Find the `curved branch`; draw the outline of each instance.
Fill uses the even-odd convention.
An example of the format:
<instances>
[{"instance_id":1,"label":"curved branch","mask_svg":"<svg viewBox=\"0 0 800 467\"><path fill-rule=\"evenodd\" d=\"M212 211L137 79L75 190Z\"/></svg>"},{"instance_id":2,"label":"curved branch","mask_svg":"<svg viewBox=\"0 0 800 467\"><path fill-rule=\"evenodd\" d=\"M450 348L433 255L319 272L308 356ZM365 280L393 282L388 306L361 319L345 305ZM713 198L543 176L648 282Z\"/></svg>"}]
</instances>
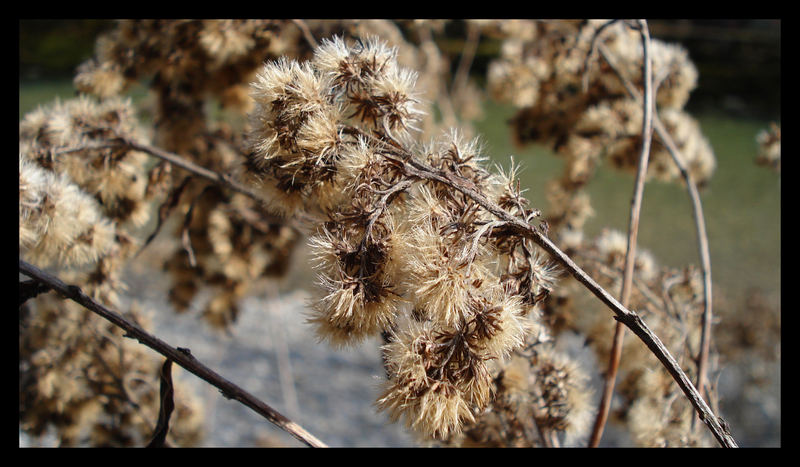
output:
<instances>
[{"instance_id":1,"label":"curved branch","mask_svg":"<svg viewBox=\"0 0 800 467\"><path fill-rule=\"evenodd\" d=\"M460 60L452 82L451 89L453 94L458 95L466 86L469 75L469 71L474 59L480 39L480 28L472 22L467 21L467 37L465 38Z\"/></svg>"},{"instance_id":2,"label":"curved branch","mask_svg":"<svg viewBox=\"0 0 800 467\"><path fill-rule=\"evenodd\" d=\"M302 32L305 39L311 47L312 49L316 49L318 47L318 43L312 34L310 29L304 20L300 19L293 19L292 21Z\"/></svg>"},{"instance_id":3,"label":"curved branch","mask_svg":"<svg viewBox=\"0 0 800 467\"><path fill-rule=\"evenodd\" d=\"M627 247L624 266L622 287L620 294L620 302L627 307L629 303L634 271L640 213L646 175L649 161L653 121L653 96L652 63L649 55L650 39L646 21L639 20L639 28L643 51L643 77L644 89L642 131L642 144L630 213ZM604 383L601 401L590 438L589 447L597 447L602 436L610 408L624 344L624 331L622 323L618 321L615 326L614 336Z\"/></svg>"},{"instance_id":4,"label":"curved branch","mask_svg":"<svg viewBox=\"0 0 800 467\"><path fill-rule=\"evenodd\" d=\"M118 138L117 140L123 145L135 150L141 151L163 160L201 177L232 190L243 194L258 201L264 201L264 199L259 193L247 186L240 183L228 175L219 173L198 165L175 154L151 145L145 144L126 138Z\"/></svg>"},{"instance_id":5,"label":"curved branch","mask_svg":"<svg viewBox=\"0 0 800 467\"><path fill-rule=\"evenodd\" d=\"M712 309L713 305L711 263L708 239L702 205L697 187L684 163L681 153L670 134L666 129L655 110L653 117L653 128L666 148L680 172L685 182L692 205L696 228L696 234L703 277L704 291L704 311L702 321L701 348L698 358L698 366L697 387L702 395L707 383L707 365L710 348L711 326L713 316ZM606 62L617 75L632 98L640 100L641 96L629 80L622 74L608 51L602 44L598 44L598 49Z\"/></svg>"},{"instance_id":6,"label":"curved branch","mask_svg":"<svg viewBox=\"0 0 800 467\"><path fill-rule=\"evenodd\" d=\"M310 447L327 447L325 444L296 423L290 420L248 392L221 376L193 357L188 350L176 348L147 332L138 325L126 319L116 312L95 301L76 286L66 284L56 277L20 259L19 264L19 272L51 288L64 297L77 303L126 331L125 337L136 339L142 344L156 351L220 390L226 398L237 400Z\"/></svg>"}]
</instances>

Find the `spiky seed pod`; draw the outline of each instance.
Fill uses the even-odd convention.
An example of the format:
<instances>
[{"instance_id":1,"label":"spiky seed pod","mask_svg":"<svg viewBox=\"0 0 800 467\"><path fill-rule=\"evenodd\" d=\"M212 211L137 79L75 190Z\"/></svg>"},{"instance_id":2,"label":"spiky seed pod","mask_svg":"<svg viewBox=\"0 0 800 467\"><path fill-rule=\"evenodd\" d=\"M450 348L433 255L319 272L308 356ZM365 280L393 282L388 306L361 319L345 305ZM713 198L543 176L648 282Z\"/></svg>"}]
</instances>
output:
<instances>
[{"instance_id":1,"label":"spiky seed pod","mask_svg":"<svg viewBox=\"0 0 800 467\"><path fill-rule=\"evenodd\" d=\"M374 203L380 192L393 189L403 178L397 167L386 160L381 153L367 143L364 138L359 137L356 144L350 144L343 147L336 165L335 185L337 190L341 193L339 202L344 206L351 205L355 198L364 198L363 203ZM401 203L393 203L394 206Z\"/></svg>"},{"instance_id":2,"label":"spiky seed pod","mask_svg":"<svg viewBox=\"0 0 800 467\"><path fill-rule=\"evenodd\" d=\"M331 78L333 84L332 93L346 105L348 116L372 128L400 138L406 136L410 130L415 129L415 122L422 114L416 107L418 100L413 94L418 74L409 69L397 66L397 49L388 47L384 42L374 37L368 38L355 47L348 47L341 38L336 37L332 40L325 40L315 53L313 63L320 73Z\"/></svg>"},{"instance_id":3,"label":"spiky seed pod","mask_svg":"<svg viewBox=\"0 0 800 467\"><path fill-rule=\"evenodd\" d=\"M451 326L469 316L469 305L470 293L481 285L485 281L491 281L489 269L478 260L470 262L464 261L457 248L453 249L454 245L444 242L437 229L435 230L429 225L421 225L412 232L410 240L414 244L413 256L408 259L408 271L411 277L409 283L414 285L412 292L417 308L425 311L428 317Z\"/></svg>"},{"instance_id":4,"label":"spiky seed pod","mask_svg":"<svg viewBox=\"0 0 800 467\"><path fill-rule=\"evenodd\" d=\"M300 207L306 200L324 210L333 206L338 201L332 180L336 172L335 165L341 149L341 138L338 125L343 117L340 109L333 102L329 93L330 85L329 79L316 73L307 62L303 65L283 59L266 65L259 73L253 87L252 95L256 103L254 111L250 114L251 128L248 145L254 150L249 156L248 167L253 173L255 179L263 180L262 186L268 185L270 181L277 181L277 188L285 193L282 198L292 207Z\"/></svg>"},{"instance_id":5,"label":"spiky seed pod","mask_svg":"<svg viewBox=\"0 0 800 467\"><path fill-rule=\"evenodd\" d=\"M374 84L370 80L378 79L382 76L397 70L397 49L388 47L385 42L374 36L361 41L357 45L350 47L338 36L330 40L325 40L315 52L313 64L320 72L331 77L333 82L333 88L341 95L347 98L361 94L369 94L369 88Z\"/></svg>"},{"instance_id":6,"label":"spiky seed pod","mask_svg":"<svg viewBox=\"0 0 800 467\"><path fill-rule=\"evenodd\" d=\"M282 156L300 157L296 154L297 146L297 134L309 116L329 109L329 100L326 83L318 76L308 64L301 65L296 62L282 58L274 62L270 62L260 70L251 86L251 94L257 106L251 116L251 146L254 147L257 166L269 166L272 159Z\"/></svg>"},{"instance_id":7,"label":"spiky seed pod","mask_svg":"<svg viewBox=\"0 0 800 467\"><path fill-rule=\"evenodd\" d=\"M439 142L438 152L429 155L429 161L434 166L468 179L477 185L482 186L489 175L485 167L487 160L481 140L477 138L467 140L459 130L454 129L447 132Z\"/></svg>"},{"instance_id":8,"label":"spiky seed pod","mask_svg":"<svg viewBox=\"0 0 800 467\"><path fill-rule=\"evenodd\" d=\"M566 443L570 443L576 439L586 435L591 424L594 409L592 405L592 394L588 387L588 377L578 364L566 355L550 351L546 351L538 354L536 361L533 366L534 382L536 389L540 411L536 416L539 426L566 433Z\"/></svg>"},{"instance_id":9,"label":"spiky seed pod","mask_svg":"<svg viewBox=\"0 0 800 467\"><path fill-rule=\"evenodd\" d=\"M487 177L485 186L489 199L497 204L502 208L515 215L526 218L528 214L532 214L534 210L528 212L529 204L528 200L522 196L525 190L521 188L519 177L520 167L512 158L510 167L506 170L499 166L495 166L496 170ZM532 217L539 217L538 214Z\"/></svg>"},{"instance_id":10,"label":"spiky seed pod","mask_svg":"<svg viewBox=\"0 0 800 467\"><path fill-rule=\"evenodd\" d=\"M79 65L73 81L76 89L82 93L95 95L102 99L104 99L119 95L124 91L128 84L120 68L117 64L109 62L100 62L95 59L91 59Z\"/></svg>"},{"instance_id":11,"label":"spiky seed pod","mask_svg":"<svg viewBox=\"0 0 800 467\"><path fill-rule=\"evenodd\" d=\"M524 318L525 308L520 297L506 295L500 287L494 287L485 295L472 296L470 303L471 313L465 324L465 331L474 346L492 358L505 359L512 350L519 348L523 344L524 336L528 331L529 321Z\"/></svg>"},{"instance_id":12,"label":"spiky seed pod","mask_svg":"<svg viewBox=\"0 0 800 467\"><path fill-rule=\"evenodd\" d=\"M431 323L406 320L398 324L398 328L393 332L392 341L383 348L389 377L384 391L377 401L377 406L383 410L387 410L391 418L395 420L403 419L408 427L433 437L446 438L451 432L458 431L461 425L473 421L474 417L469 403L451 379L452 373L444 371L442 357L447 355L442 352L442 336L437 334Z\"/></svg>"},{"instance_id":13,"label":"spiky seed pod","mask_svg":"<svg viewBox=\"0 0 800 467\"><path fill-rule=\"evenodd\" d=\"M380 120L377 125L380 130L389 135L402 139L412 131L417 131L416 122L422 113L417 107L418 100L413 94L417 78L417 73L408 69L403 68L389 71L382 79L376 79L372 86L373 90L374 100L380 110Z\"/></svg>"},{"instance_id":14,"label":"spiky seed pod","mask_svg":"<svg viewBox=\"0 0 800 467\"><path fill-rule=\"evenodd\" d=\"M373 226L369 233L365 228L348 228L340 221L331 221L308 241L318 273L318 282L321 297L312 305L316 313L309 321L315 324L320 337L338 345L357 342L364 338L389 329L402 301L385 271L389 255L387 239L392 236L393 222L390 214L385 213Z\"/></svg>"},{"instance_id":15,"label":"spiky seed pod","mask_svg":"<svg viewBox=\"0 0 800 467\"><path fill-rule=\"evenodd\" d=\"M508 260L506 271L500 278L506 293L519 298L523 307L522 314L528 314L532 308L547 298L555 288L555 284L558 278L559 272L554 263L546 260L535 250L533 254L525 254L522 260L516 260L512 263Z\"/></svg>"},{"instance_id":16,"label":"spiky seed pod","mask_svg":"<svg viewBox=\"0 0 800 467\"><path fill-rule=\"evenodd\" d=\"M243 57L252 50L256 42L252 34L240 20L202 20L203 27L198 36L199 44L212 59L216 66L232 62Z\"/></svg>"},{"instance_id":17,"label":"spiky seed pod","mask_svg":"<svg viewBox=\"0 0 800 467\"><path fill-rule=\"evenodd\" d=\"M434 189L424 184L416 185L411 191L406 205L407 219L410 226L430 225L434 229L439 229L454 221L454 216L446 202L436 195Z\"/></svg>"}]
</instances>

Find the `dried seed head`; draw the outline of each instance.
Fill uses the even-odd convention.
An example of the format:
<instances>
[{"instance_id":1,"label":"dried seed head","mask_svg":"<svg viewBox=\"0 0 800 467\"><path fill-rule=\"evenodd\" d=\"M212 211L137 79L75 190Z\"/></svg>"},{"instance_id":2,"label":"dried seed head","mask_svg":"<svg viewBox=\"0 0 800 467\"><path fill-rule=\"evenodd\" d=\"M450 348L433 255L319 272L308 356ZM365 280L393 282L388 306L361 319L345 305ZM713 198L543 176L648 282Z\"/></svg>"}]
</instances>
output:
<instances>
[{"instance_id":1,"label":"dried seed head","mask_svg":"<svg viewBox=\"0 0 800 467\"><path fill-rule=\"evenodd\" d=\"M384 79L376 80L373 85L373 98L380 110L379 129L388 134L402 139L409 131L418 130L415 125L423 113L417 108L418 99L413 94L418 74L408 69L403 68L394 70L385 75Z\"/></svg>"},{"instance_id":2,"label":"dried seed head","mask_svg":"<svg viewBox=\"0 0 800 467\"><path fill-rule=\"evenodd\" d=\"M387 365L390 375L384 391L377 402L378 407L389 412L390 417L396 420L402 418L408 427L432 437L445 438L453 432L458 432L463 423L470 423L474 419L470 404L466 398L464 388L460 388L450 379L451 373L442 371L443 358L442 343L430 322L419 322L412 319L399 321L390 341L384 348Z\"/></svg>"},{"instance_id":3,"label":"dried seed head","mask_svg":"<svg viewBox=\"0 0 800 467\"><path fill-rule=\"evenodd\" d=\"M534 383L539 396L540 412L537 419L541 426L565 432L568 445L588 433L593 414L592 395L588 387L588 377L578 364L565 354L557 353L551 350L546 350L538 355L536 362L533 367L535 378Z\"/></svg>"},{"instance_id":4,"label":"dried seed head","mask_svg":"<svg viewBox=\"0 0 800 467\"><path fill-rule=\"evenodd\" d=\"M119 95L124 91L128 84L123 74L121 69L117 64L109 62L102 62L92 59L80 64L73 81L75 87L80 93L91 94L103 99Z\"/></svg>"},{"instance_id":5,"label":"dried seed head","mask_svg":"<svg viewBox=\"0 0 800 467\"><path fill-rule=\"evenodd\" d=\"M505 295L499 287L491 287L485 295L473 296L470 302L471 308L471 315L466 322L465 329L471 340L473 345L492 358L505 358L514 350L519 348L522 344L527 330L527 321L524 317L524 308L521 297Z\"/></svg>"},{"instance_id":6,"label":"dried seed head","mask_svg":"<svg viewBox=\"0 0 800 467\"><path fill-rule=\"evenodd\" d=\"M212 59L215 67L244 57L254 46L256 41L252 33L241 20L204 20L198 36L198 43Z\"/></svg>"},{"instance_id":7,"label":"dried seed head","mask_svg":"<svg viewBox=\"0 0 800 467\"><path fill-rule=\"evenodd\" d=\"M409 283L413 285L412 293L415 299L416 307L425 311L426 315L437 321L452 325L469 316L469 305L470 295L490 274L488 268L478 260L470 262L464 261L458 251L450 244L444 241L440 234L429 225L422 225L411 232L411 241L414 245L413 256L408 259L408 271L411 277Z\"/></svg>"},{"instance_id":8,"label":"dried seed head","mask_svg":"<svg viewBox=\"0 0 800 467\"><path fill-rule=\"evenodd\" d=\"M102 214L96 200L84 192L64 175L43 170L20 153L19 162L20 200L20 248L27 259L43 267L55 264L62 267L85 266L94 262L111 251L115 243L116 230L113 224Z\"/></svg>"},{"instance_id":9,"label":"dried seed head","mask_svg":"<svg viewBox=\"0 0 800 467\"><path fill-rule=\"evenodd\" d=\"M769 127L760 131L755 138L759 148L755 163L759 165L772 167L776 171L780 172L781 152L781 128L777 123L771 122Z\"/></svg>"},{"instance_id":10,"label":"dried seed head","mask_svg":"<svg viewBox=\"0 0 800 467\"><path fill-rule=\"evenodd\" d=\"M403 299L394 291L393 285L384 272L388 257L386 236L391 235L391 230L375 229L375 237L362 232L352 232L345 228L329 230L324 227L320 233L312 238L309 242L316 268L319 272L318 281L322 296L312 305L316 313L309 321L316 324L320 336L338 345L357 342L368 336L375 335L389 328ZM392 226L388 216L385 220L386 225Z\"/></svg>"}]
</instances>

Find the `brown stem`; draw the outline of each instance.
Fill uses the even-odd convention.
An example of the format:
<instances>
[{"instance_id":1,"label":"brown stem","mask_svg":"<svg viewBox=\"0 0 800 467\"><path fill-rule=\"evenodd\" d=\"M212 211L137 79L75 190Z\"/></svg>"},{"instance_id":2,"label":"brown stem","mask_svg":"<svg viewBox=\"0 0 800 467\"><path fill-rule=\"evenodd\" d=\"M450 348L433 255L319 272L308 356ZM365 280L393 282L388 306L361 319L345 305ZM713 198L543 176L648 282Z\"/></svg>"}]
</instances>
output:
<instances>
[{"instance_id":1,"label":"brown stem","mask_svg":"<svg viewBox=\"0 0 800 467\"><path fill-rule=\"evenodd\" d=\"M292 21L302 32L305 39L312 48L312 49L316 49L318 46L318 44L305 21L301 19L293 19Z\"/></svg>"},{"instance_id":2,"label":"brown stem","mask_svg":"<svg viewBox=\"0 0 800 467\"><path fill-rule=\"evenodd\" d=\"M220 390L226 398L237 400L310 447L328 447L300 426L287 418L248 392L218 374L196 359L186 350L173 347L159 338L148 333L137 324L130 321L86 295L78 286L66 284L56 277L20 259L19 264L19 272L48 286L64 297L79 304L126 331L125 337L133 338L171 360Z\"/></svg>"},{"instance_id":3,"label":"brown stem","mask_svg":"<svg viewBox=\"0 0 800 467\"><path fill-rule=\"evenodd\" d=\"M452 94L457 96L466 86L470 69L476 53L480 37L480 28L472 22L467 21L467 36L464 43L463 49L457 70L454 76L451 90Z\"/></svg>"},{"instance_id":4,"label":"brown stem","mask_svg":"<svg viewBox=\"0 0 800 467\"><path fill-rule=\"evenodd\" d=\"M649 158L652 134L653 92L652 85L652 65L649 54L650 39L646 21L640 19L639 26L643 49L643 79L644 87L642 137L642 145L631 205L627 245L620 302L627 307L629 303L634 270L640 213ZM624 341L624 329L621 322L616 322L613 341L600 404L590 438L589 447L597 447L601 439L610 409L617 375L619 369Z\"/></svg>"},{"instance_id":5,"label":"brown stem","mask_svg":"<svg viewBox=\"0 0 800 467\"><path fill-rule=\"evenodd\" d=\"M75 152L87 150L123 146L146 153L178 167L192 174L239 193L243 194L256 201L267 204L267 200L259 193L251 188L239 182L229 175L216 172L194 163L177 154L166 151L160 148L121 137L117 137L110 141L105 143L60 149L56 154ZM299 231L299 226L295 219L287 219L264 213L258 213L256 216L260 216L259 223L267 222L273 224L288 225ZM252 224L257 218L247 219ZM149 238L146 243L148 243L153 239Z\"/></svg>"},{"instance_id":6,"label":"brown stem","mask_svg":"<svg viewBox=\"0 0 800 467\"><path fill-rule=\"evenodd\" d=\"M106 142L59 149L54 154L63 154L88 150L95 150L123 146L146 153L180 168L192 174L239 193L243 194L264 204L267 200L262 195L250 187L239 182L230 175L219 173L194 163L179 155L148 144L138 142L120 135ZM262 215L263 219L269 222L285 224L288 220L269 215Z\"/></svg>"},{"instance_id":7,"label":"brown stem","mask_svg":"<svg viewBox=\"0 0 800 467\"><path fill-rule=\"evenodd\" d=\"M444 126L453 126L457 125L458 119L452 101L450 93L452 89L448 90L445 82L443 79L439 86L439 90L436 94L436 103L440 110ZM438 47L435 41L429 24L424 24L418 31L422 46L427 46L438 51ZM421 46L421 51L426 49Z\"/></svg>"},{"instance_id":8,"label":"brown stem","mask_svg":"<svg viewBox=\"0 0 800 467\"><path fill-rule=\"evenodd\" d=\"M238 182L228 175L219 173L208 169L185 159L173 153L164 150L157 147L141 143L125 138L120 138L121 143L135 150L141 151L168 162L201 177L259 201L264 201L263 197L258 193L249 187Z\"/></svg>"},{"instance_id":9,"label":"brown stem","mask_svg":"<svg viewBox=\"0 0 800 467\"><path fill-rule=\"evenodd\" d=\"M582 86L583 92L587 92L589 88L589 66L592 58L597 47L598 42L604 30L606 29L618 21L618 19L608 21L596 29L591 39L588 52L585 57L581 72L582 78Z\"/></svg>"},{"instance_id":10,"label":"brown stem","mask_svg":"<svg viewBox=\"0 0 800 467\"><path fill-rule=\"evenodd\" d=\"M662 123L656 111L653 116L653 128L661 141L667 149L680 172L685 182L692 205L696 228L696 233L703 277L704 289L704 310L702 322L701 347L697 365L698 370L697 387L702 395L707 383L707 365L710 346L713 299L712 292L711 260L702 204L697 187L684 163L680 151L671 136ZM633 85L620 71L611 55L603 45L599 44L598 49L605 60L621 80L631 97L637 100L642 98Z\"/></svg>"}]
</instances>

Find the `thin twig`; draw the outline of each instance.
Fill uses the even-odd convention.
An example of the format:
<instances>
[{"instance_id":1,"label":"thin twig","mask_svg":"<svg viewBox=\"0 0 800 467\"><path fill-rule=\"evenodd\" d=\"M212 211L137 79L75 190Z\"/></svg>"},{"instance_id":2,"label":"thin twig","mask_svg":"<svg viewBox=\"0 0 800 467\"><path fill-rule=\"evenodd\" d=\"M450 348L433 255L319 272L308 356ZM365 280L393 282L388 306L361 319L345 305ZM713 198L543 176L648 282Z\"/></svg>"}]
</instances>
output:
<instances>
[{"instance_id":1,"label":"thin twig","mask_svg":"<svg viewBox=\"0 0 800 467\"><path fill-rule=\"evenodd\" d=\"M143 152L172 164L188 172L226 188L242 194L264 205L269 204L267 199L255 190L241 183L229 175L216 172L194 163L177 154L166 151L160 148L121 137L116 137L110 141L100 144L82 146L62 149L57 153L74 152L124 146ZM298 231L301 230L299 219L287 219L263 212L256 215L260 217L259 224L266 223L279 225L287 225ZM255 218L247 220L252 224Z\"/></svg>"},{"instance_id":2,"label":"thin twig","mask_svg":"<svg viewBox=\"0 0 800 467\"><path fill-rule=\"evenodd\" d=\"M436 93L436 102L441 113L442 122L444 126L455 126L458 122L458 118L452 102L452 97L447 87L446 83L442 81L439 87L439 92ZM425 50L425 46L439 50L433 37L430 24L425 23L418 31L421 43L421 50Z\"/></svg>"},{"instance_id":3,"label":"thin twig","mask_svg":"<svg viewBox=\"0 0 800 467\"><path fill-rule=\"evenodd\" d=\"M189 263L192 268L197 267L196 257L192 245L190 234L190 227L192 222L194 209L199 199L209 190L210 186L207 186L193 199L185 215L181 231L181 242L183 247L187 254Z\"/></svg>"},{"instance_id":4,"label":"thin twig","mask_svg":"<svg viewBox=\"0 0 800 467\"><path fill-rule=\"evenodd\" d=\"M185 349L178 349L145 331L137 324L130 321L114 311L97 302L82 291L78 286L66 284L56 277L20 259L19 264L19 272L50 287L64 297L79 304L126 331L125 337L134 338L144 345L154 350L219 389L226 398L237 400L310 447L327 447L326 445L297 424L284 416L248 392L216 373L194 357Z\"/></svg>"},{"instance_id":5,"label":"thin twig","mask_svg":"<svg viewBox=\"0 0 800 467\"><path fill-rule=\"evenodd\" d=\"M701 348L697 363L698 372L697 381L697 386L702 395L705 388L707 379L707 366L710 344L713 300L710 252L702 205L697 187L683 161L683 156L669 133L666 129L655 110L653 117L653 128L668 151L679 170L685 182L692 205L704 286L704 311L702 321ZM640 100L641 96L626 77L620 71L611 55L600 43L598 49L605 60L621 80L629 94L636 100Z\"/></svg>"},{"instance_id":6,"label":"thin twig","mask_svg":"<svg viewBox=\"0 0 800 467\"><path fill-rule=\"evenodd\" d=\"M303 34L305 39L312 48L312 49L316 49L318 46L318 44L305 21L301 19L293 19L292 22L300 29Z\"/></svg>"},{"instance_id":7,"label":"thin twig","mask_svg":"<svg viewBox=\"0 0 800 467\"><path fill-rule=\"evenodd\" d=\"M165 201L159 206L158 213L157 223L152 233L147 238L134 256L134 258L138 257L159 233L168 215L177 205L181 195L189 183L193 179L188 175L178 186L173 188Z\"/></svg>"},{"instance_id":8,"label":"thin twig","mask_svg":"<svg viewBox=\"0 0 800 467\"><path fill-rule=\"evenodd\" d=\"M465 39L461 56L458 67L454 76L451 90L452 94L457 96L466 86L470 69L476 53L480 38L480 28L472 22L468 20L467 25L467 35Z\"/></svg>"},{"instance_id":9,"label":"thin twig","mask_svg":"<svg viewBox=\"0 0 800 467\"><path fill-rule=\"evenodd\" d=\"M585 57L581 72L582 78L582 86L583 92L587 92L589 87L589 75L588 70L590 63L595 51L598 47L598 41L604 30L620 20L618 19L614 19L608 21L596 29L590 41L589 49Z\"/></svg>"},{"instance_id":10,"label":"thin twig","mask_svg":"<svg viewBox=\"0 0 800 467\"><path fill-rule=\"evenodd\" d=\"M171 370L172 366L172 360L166 359L160 371L160 405L156 428L155 428L153 437L146 447L153 448L169 447L166 442L166 438L169 430L169 422L175 407L174 400L174 388Z\"/></svg>"},{"instance_id":11,"label":"thin twig","mask_svg":"<svg viewBox=\"0 0 800 467\"><path fill-rule=\"evenodd\" d=\"M27 300L34 298L43 293L50 291L50 287L37 281L31 280L19 281L19 304L20 308Z\"/></svg>"},{"instance_id":12,"label":"thin twig","mask_svg":"<svg viewBox=\"0 0 800 467\"><path fill-rule=\"evenodd\" d=\"M104 143L83 145L76 147L64 148L54 152L54 154L60 154L117 147L127 147L134 150L140 151L167 162L188 172L226 188L244 195L263 204L268 204L268 200L263 197L259 192L244 184L227 174L219 173L194 163L179 155L148 144L143 143L121 136L117 136ZM282 225L291 223L290 220L263 213L261 218L268 222Z\"/></svg>"},{"instance_id":13,"label":"thin twig","mask_svg":"<svg viewBox=\"0 0 800 467\"><path fill-rule=\"evenodd\" d=\"M286 331L285 320L285 306L280 297L278 291L277 286L274 282L270 282L267 291L267 297L274 307L271 311L273 315L278 321L278 326L271 326L272 335L275 343L275 349L278 365L279 380L284 401L288 412L291 416L296 417L300 415L300 409L296 392L295 385L290 356L289 348L284 335Z\"/></svg>"},{"instance_id":14,"label":"thin twig","mask_svg":"<svg viewBox=\"0 0 800 467\"><path fill-rule=\"evenodd\" d=\"M624 266L622 289L620 295L620 301L623 306L628 306L633 278L641 207L650 152L652 133L653 98L652 79L652 63L649 55L650 39L646 21L640 19L639 24L643 50L643 78L644 88L642 134L642 144L630 213L627 247ZM589 447L597 447L602 436L610 408L624 343L624 329L621 322L616 322L612 348L610 354L608 368L606 373L601 401L590 438Z\"/></svg>"},{"instance_id":15,"label":"thin twig","mask_svg":"<svg viewBox=\"0 0 800 467\"><path fill-rule=\"evenodd\" d=\"M259 201L265 201L261 195L249 187L240 183L228 175L215 172L185 159L175 154L153 146L125 138L118 138L119 143L135 150L141 151L168 162L201 177Z\"/></svg>"}]
</instances>

